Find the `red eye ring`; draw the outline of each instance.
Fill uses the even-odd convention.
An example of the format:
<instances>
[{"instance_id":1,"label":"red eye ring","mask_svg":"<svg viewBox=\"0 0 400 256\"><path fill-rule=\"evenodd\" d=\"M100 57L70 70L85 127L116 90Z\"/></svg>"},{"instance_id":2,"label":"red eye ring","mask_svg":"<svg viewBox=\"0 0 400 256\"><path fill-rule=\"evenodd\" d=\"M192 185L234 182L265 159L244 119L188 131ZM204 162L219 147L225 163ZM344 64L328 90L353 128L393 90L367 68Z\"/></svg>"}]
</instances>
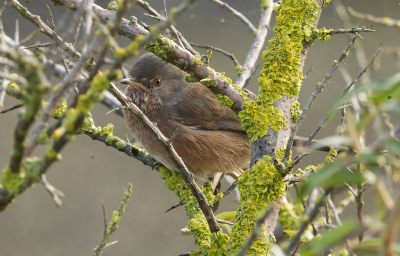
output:
<instances>
[{"instance_id":1,"label":"red eye ring","mask_svg":"<svg viewBox=\"0 0 400 256\"><path fill-rule=\"evenodd\" d=\"M162 85L162 81L163 81L161 77L155 77L152 79L152 83L153 87L157 87L156 88L161 86Z\"/></svg>"}]
</instances>

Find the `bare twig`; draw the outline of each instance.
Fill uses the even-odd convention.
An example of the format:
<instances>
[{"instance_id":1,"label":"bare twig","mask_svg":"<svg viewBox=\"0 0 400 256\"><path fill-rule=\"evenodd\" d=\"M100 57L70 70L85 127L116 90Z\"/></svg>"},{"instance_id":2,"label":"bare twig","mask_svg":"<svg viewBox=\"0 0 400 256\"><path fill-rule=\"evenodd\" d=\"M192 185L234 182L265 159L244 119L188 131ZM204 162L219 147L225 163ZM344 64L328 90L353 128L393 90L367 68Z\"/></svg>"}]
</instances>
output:
<instances>
[{"instance_id":1,"label":"bare twig","mask_svg":"<svg viewBox=\"0 0 400 256\"><path fill-rule=\"evenodd\" d=\"M152 15L162 21L165 21L167 18L167 13L165 9L165 15L164 17L158 13L155 9L150 6L148 2L140 0L138 0L137 3L137 4L147 11ZM181 42L185 49L189 50L193 55L199 55L199 53L195 51L182 35L173 25L169 26L176 36L177 39Z\"/></svg>"},{"instance_id":2,"label":"bare twig","mask_svg":"<svg viewBox=\"0 0 400 256\"><path fill-rule=\"evenodd\" d=\"M20 45L22 45L31 41L40 31L40 29L38 28L35 30L29 35L25 38L20 41L19 44Z\"/></svg>"},{"instance_id":3,"label":"bare twig","mask_svg":"<svg viewBox=\"0 0 400 256\"><path fill-rule=\"evenodd\" d=\"M268 25L270 21L273 10L275 6L272 0L266 0L269 1L269 7L263 10L260 20L257 34L256 34L252 45L244 63L241 71L237 80L235 84L239 85L241 87L245 87L251 77L256 62L260 54L260 52L264 44L268 31Z\"/></svg>"},{"instance_id":4,"label":"bare twig","mask_svg":"<svg viewBox=\"0 0 400 256\"><path fill-rule=\"evenodd\" d=\"M108 139L107 141L108 135L104 135L83 129L81 129L82 132L93 139L99 141L103 143L107 146L113 147L115 149L126 154L126 155L134 157L140 161L144 164L151 167L155 165L155 160L148 155L143 149L133 145L127 144L123 147L122 148L120 143L125 143L123 140L115 136L113 136L114 140L113 139L111 143Z\"/></svg>"},{"instance_id":5,"label":"bare twig","mask_svg":"<svg viewBox=\"0 0 400 256\"><path fill-rule=\"evenodd\" d=\"M1 110L0 113L1 114L3 114L19 108L23 106L22 104L19 104L15 105L9 108Z\"/></svg>"},{"instance_id":6,"label":"bare twig","mask_svg":"<svg viewBox=\"0 0 400 256\"><path fill-rule=\"evenodd\" d=\"M306 105L303 109L302 113L299 117L296 123L291 130L291 133L288 141L286 147L285 153L282 161L284 162L289 156L293 143L294 137L299 127L302 120L304 119L305 115L313 102L317 96L322 90L327 82L332 76L333 74L339 66L342 61L347 57L350 47L352 46L359 35L359 33L355 33L357 34L352 38L347 46L340 56L338 60L331 69L326 75L321 83L310 97Z\"/></svg>"},{"instance_id":7,"label":"bare twig","mask_svg":"<svg viewBox=\"0 0 400 256\"><path fill-rule=\"evenodd\" d=\"M183 206L184 204L184 200L179 201L177 204L176 204L172 206L163 213L166 213L180 206Z\"/></svg>"},{"instance_id":8,"label":"bare twig","mask_svg":"<svg viewBox=\"0 0 400 256\"><path fill-rule=\"evenodd\" d=\"M379 54L382 48L380 47L368 64L354 79L350 84L346 86L341 96L340 97L341 100L346 94L358 80L369 68L373 65L374 61ZM331 109L326 115L313 133L308 139L305 145L306 146L310 145L310 144L313 140L318 132L320 131L327 120L332 111ZM344 115L342 115L342 123L344 120Z\"/></svg>"},{"instance_id":9,"label":"bare twig","mask_svg":"<svg viewBox=\"0 0 400 256\"><path fill-rule=\"evenodd\" d=\"M122 19L121 24L118 30L118 34L125 36L133 40L136 36L149 33L148 31L140 25L138 23L132 24L126 19ZM110 12L95 4L92 4L92 10L95 15L99 18L102 23L105 24L110 21L114 17L114 13ZM63 5L72 10L76 10L80 8L80 6L86 2L85 0L53 0L52 2L56 5ZM84 8L84 15L86 12L86 5Z\"/></svg>"},{"instance_id":10,"label":"bare twig","mask_svg":"<svg viewBox=\"0 0 400 256\"><path fill-rule=\"evenodd\" d=\"M252 34L256 34L257 32L257 30L251 22L240 12L236 10L226 3L219 0L209 0L214 3L220 7L227 10L232 13L235 17L239 18L248 28L252 33Z\"/></svg>"},{"instance_id":11,"label":"bare twig","mask_svg":"<svg viewBox=\"0 0 400 256\"><path fill-rule=\"evenodd\" d=\"M57 207L61 207L62 205L62 201L60 197L64 197L65 196L64 193L59 190L52 185L48 182L45 174L44 174L42 175L41 176L41 183L50 194L52 197Z\"/></svg>"},{"instance_id":12,"label":"bare twig","mask_svg":"<svg viewBox=\"0 0 400 256\"><path fill-rule=\"evenodd\" d=\"M26 49L39 48L43 48L48 47L54 44L53 42L47 42L49 43L36 44L31 46L21 47L22 49Z\"/></svg>"},{"instance_id":13,"label":"bare twig","mask_svg":"<svg viewBox=\"0 0 400 256\"><path fill-rule=\"evenodd\" d=\"M230 58L234 63L235 67L237 67L241 69L242 67L239 62L233 54L226 51L220 48L215 47L208 45L202 45L194 43L190 43L192 46L205 49L212 49L212 50L220 53Z\"/></svg>"}]
</instances>

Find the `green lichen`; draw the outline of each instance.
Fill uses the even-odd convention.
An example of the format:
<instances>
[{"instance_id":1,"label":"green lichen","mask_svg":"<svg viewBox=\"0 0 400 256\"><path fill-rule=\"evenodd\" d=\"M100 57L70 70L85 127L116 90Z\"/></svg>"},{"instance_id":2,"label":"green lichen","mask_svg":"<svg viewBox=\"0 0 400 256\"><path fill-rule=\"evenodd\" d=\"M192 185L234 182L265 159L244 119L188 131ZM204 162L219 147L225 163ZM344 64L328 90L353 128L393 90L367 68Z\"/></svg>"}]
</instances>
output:
<instances>
[{"instance_id":1,"label":"green lichen","mask_svg":"<svg viewBox=\"0 0 400 256\"><path fill-rule=\"evenodd\" d=\"M222 106L231 107L233 105L233 101L227 96L226 95L216 94L216 98L217 97L219 101Z\"/></svg>"},{"instance_id":2,"label":"green lichen","mask_svg":"<svg viewBox=\"0 0 400 256\"><path fill-rule=\"evenodd\" d=\"M119 60L124 58L127 56L137 55L141 45L138 43L144 39L144 37L143 35L139 35L135 37L135 39L125 48L119 48L115 50L114 55L117 60Z\"/></svg>"},{"instance_id":3,"label":"green lichen","mask_svg":"<svg viewBox=\"0 0 400 256\"><path fill-rule=\"evenodd\" d=\"M298 95L301 86L302 76L302 71L298 68L304 35L302 28L303 23L307 24L315 19L318 7L314 0L304 0L298 1L288 0L284 0L277 9L278 14L277 18L277 23L274 29L276 36L269 41L269 47L262 53L264 64L259 79L260 87L258 97L253 101L246 98L243 105L245 109L239 113L239 117L242 123L242 126L246 131L252 143L258 138L266 135L269 126L276 131L278 131L286 126L286 121L282 112L273 106L276 101L282 98L282 94L288 97L293 97Z\"/></svg>"},{"instance_id":4,"label":"green lichen","mask_svg":"<svg viewBox=\"0 0 400 256\"><path fill-rule=\"evenodd\" d=\"M130 16L129 21L129 25L134 26L136 25L138 21L137 17L133 16Z\"/></svg>"},{"instance_id":5,"label":"green lichen","mask_svg":"<svg viewBox=\"0 0 400 256\"><path fill-rule=\"evenodd\" d=\"M276 131L278 131L286 126L286 121L284 115L278 108L274 108L272 104L265 106L261 104L261 101L254 101L250 99L246 98L243 103L244 111L239 112L239 116L241 123L243 129L246 130L250 142L256 141L260 137L264 137L267 133L269 126Z\"/></svg>"},{"instance_id":6,"label":"green lichen","mask_svg":"<svg viewBox=\"0 0 400 256\"><path fill-rule=\"evenodd\" d=\"M189 82L190 83L198 82L197 78L192 74L191 74L184 76L185 81Z\"/></svg>"},{"instance_id":7,"label":"green lichen","mask_svg":"<svg viewBox=\"0 0 400 256\"><path fill-rule=\"evenodd\" d=\"M175 50L176 45L174 41L168 38L163 36L159 36L159 38L156 42L154 46L154 47L148 49L152 52L161 58L165 60L167 57L168 56L166 55Z\"/></svg>"},{"instance_id":8,"label":"green lichen","mask_svg":"<svg viewBox=\"0 0 400 256\"><path fill-rule=\"evenodd\" d=\"M281 226L283 231L288 237L290 239L297 233L300 227L305 220L304 211L302 204L293 204L289 203L285 198L281 203L279 215L278 220ZM311 241L313 237L311 224L306 229L300 239L301 242L305 243Z\"/></svg>"},{"instance_id":9,"label":"green lichen","mask_svg":"<svg viewBox=\"0 0 400 256\"><path fill-rule=\"evenodd\" d=\"M198 251L193 251L193 255L202 255L206 256L221 255L221 256L228 255L227 246L230 238L221 231L211 234L206 220L197 202L190 189L186 186L181 185L185 183L179 173L171 171L164 167L160 167L159 171L167 186L172 192L173 190L180 200L184 200L184 207L189 218L188 226L195 239L195 243L198 247ZM203 186L199 186L203 193L209 205L212 205L222 197L222 192L217 195L213 195L212 183L208 182Z\"/></svg>"},{"instance_id":10,"label":"green lichen","mask_svg":"<svg viewBox=\"0 0 400 256\"><path fill-rule=\"evenodd\" d=\"M306 25L303 27L303 31L304 37L306 41L314 43L316 39L320 40L325 41L329 39L330 37L329 33L334 30L332 29L328 30L324 27L320 29L318 29L311 25Z\"/></svg>"},{"instance_id":11,"label":"green lichen","mask_svg":"<svg viewBox=\"0 0 400 256\"><path fill-rule=\"evenodd\" d=\"M209 75L204 79L200 80L200 83L205 86L208 87L216 86L217 83L216 82L215 78L214 78L210 75Z\"/></svg>"},{"instance_id":12,"label":"green lichen","mask_svg":"<svg viewBox=\"0 0 400 256\"><path fill-rule=\"evenodd\" d=\"M25 171L25 173L26 177L30 178L31 182L31 184L37 183L40 181L41 173L41 158L37 157L30 157L26 159L25 160L22 164L22 166Z\"/></svg>"},{"instance_id":13,"label":"green lichen","mask_svg":"<svg viewBox=\"0 0 400 256\"><path fill-rule=\"evenodd\" d=\"M79 117L82 112L81 110L74 108L72 108L68 110L66 114L66 118L63 121L63 126L67 132L72 133L76 130L76 126L75 122Z\"/></svg>"},{"instance_id":14,"label":"green lichen","mask_svg":"<svg viewBox=\"0 0 400 256\"><path fill-rule=\"evenodd\" d=\"M63 100L58 108L55 109L53 114L53 118L58 119L60 119L65 113L67 109L67 101L65 100Z\"/></svg>"},{"instance_id":15,"label":"green lichen","mask_svg":"<svg viewBox=\"0 0 400 256\"><path fill-rule=\"evenodd\" d=\"M240 65L235 65L236 76L237 75L238 76L242 73L243 69L244 68Z\"/></svg>"},{"instance_id":16,"label":"green lichen","mask_svg":"<svg viewBox=\"0 0 400 256\"><path fill-rule=\"evenodd\" d=\"M45 157L49 160L53 160L58 161L62 159L61 153L60 155L57 151L54 151L56 150L52 147L48 147L45 152Z\"/></svg>"},{"instance_id":17,"label":"green lichen","mask_svg":"<svg viewBox=\"0 0 400 256\"><path fill-rule=\"evenodd\" d=\"M267 8L270 7L270 2L266 0L262 0L261 3L261 11L263 11Z\"/></svg>"},{"instance_id":18,"label":"green lichen","mask_svg":"<svg viewBox=\"0 0 400 256\"><path fill-rule=\"evenodd\" d=\"M48 143L49 139L49 138L46 131L44 130L42 130L39 134L36 140L37 143L40 144L44 144Z\"/></svg>"},{"instance_id":19,"label":"green lichen","mask_svg":"<svg viewBox=\"0 0 400 256\"><path fill-rule=\"evenodd\" d=\"M235 90L235 91L239 93L243 99L245 99L249 97L249 94L247 92L243 91L241 87L235 84L232 84L232 85Z\"/></svg>"},{"instance_id":20,"label":"green lichen","mask_svg":"<svg viewBox=\"0 0 400 256\"><path fill-rule=\"evenodd\" d=\"M225 76L225 72L216 72L216 75L221 78L224 82L228 84L232 84L232 81L229 77Z\"/></svg>"},{"instance_id":21,"label":"green lichen","mask_svg":"<svg viewBox=\"0 0 400 256\"><path fill-rule=\"evenodd\" d=\"M114 127L112 123L108 123L107 126L106 126L100 131L100 135L112 135L114 131Z\"/></svg>"},{"instance_id":22,"label":"green lichen","mask_svg":"<svg viewBox=\"0 0 400 256\"><path fill-rule=\"evenodd\" d=\"M118 228L118 224L120 220L122 215L124 214L125 208L130 198L132 191L132 184L129 183L128 186L127 190L125 192L123 197L122 197L120 206L118 210L119 211L113 211L113 213L110 222L108 223L107 230L107 235L109 235L113 232Z\"/></svg>"},{"instance_id":23,"label":"green lichen","mask_svg":"<svg viewBox=\"0 0 400 256\"><path fill-rule=\"evenodd\" d=\"M253 230L255 222L268 204L278 199L285 190L285 184L282 176L276 169L270 156L266 155L261 159L259 159L252 169L246 170L238 180L238 187L241 197L236 217L236 222L232 229L232 242L230 246L233 253L237 253L241 247ZM273 237L268 237L263 226L261 232L261 233L255 242L251 247L248 254L265 255L265 253L270 253L270 247Z\"/></svg>"},{"instance_id":24,"label":"green lichen","mask_svg":"<svg viewBox=\"0 0 400 256\"><path fill-rule=\"evenodd\" d=\"M65 129L64 127L60 127L56 129L55 129L52 135L51 136L52 140L56 142L60 140L60 138L64 135L66 130Z\"/></svg>"},{"instance_id":25,"label":"green lichen","mask_svg":"<svg viewBox=\"0 0 400 256\"><path fill-rule=\"evenodd\" d=\"M323 5L323 7L327 7L327 5L332 1L330 0L324 0Z\"/></svg>"},{"instance_id":26,"label":"green lichen","mask_svg":"<svg viewBox=\"0 0 400 256\"><path fill-rule=\"evenodd\" d=\"M21 104L22 106L26 106L25 101L23 98L23 93L22 93L20 88L15 81L10 81L7 86L7 89L6 94L9 96L19 100L19 104ZM19 77L18 76L17 74L11 74L11 76L15 77Z\"/></svg>"},{"instance_id":27,"label":"green lichen","mask_svg":"<svg viewBox=\"0 0 400 256\"><path fill-rule=\"evenodd\" d=\"M111 12L115 12L118 8L118 5L116 0L111 0L108 5L107 10Z\"/></svg>"},{"instance_id":28,"label":"green lichen","mask_svg":"<svg viewBox=\"0 0 400 256\"><path fill-rule=\"evenodd\" d=\"M109 87L109 82L110 82L108 78L109 72L107 71L100 74L96 75L93 79L90 84L90 89L84 94L79 96L78 100L77 109L84 111L88 111L93 108L94 103L95 103L101 100L103 95L103 91Z\"/></svg>"},{"instance_id":29,"label":"green lichen","mask_svg":"<svg viewBox=\"0 0 400 256\"><path fill-rule=\"evenodd\" d=\"M302 113L302 110L300 108L300 103L297 101L295 101L291 106L291 114L293 121L292 126L294 126L297 121L299 117Z\"/></svg>"},{"instance_id":30,"label":"green lichen","mask_svg":"<svg viewBox=\"0 0 400 256\"><path fill-rule=\"evenodd\" d=\"M18 195L20 192L20 187L23 183L25 175L25 173L17 172L12 172L8 164L2 171L1 180L1 187L5 188L8 192L10 196L14 197Z\"/></svg>"}]
</instances>

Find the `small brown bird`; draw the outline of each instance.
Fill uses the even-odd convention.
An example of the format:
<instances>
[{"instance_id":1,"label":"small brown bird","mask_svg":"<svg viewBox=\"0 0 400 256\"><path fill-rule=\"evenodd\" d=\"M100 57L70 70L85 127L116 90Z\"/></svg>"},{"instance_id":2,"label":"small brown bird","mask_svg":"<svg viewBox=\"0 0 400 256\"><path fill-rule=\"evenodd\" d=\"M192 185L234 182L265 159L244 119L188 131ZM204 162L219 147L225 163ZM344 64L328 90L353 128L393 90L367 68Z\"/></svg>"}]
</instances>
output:
<instances>
[{"instance_id":1,"label":"small brown bird","mask_svg":"<svg viewBox=\"0 0 400 256\"><path fill-rule=\"evenodd\" d=\"M197 178L212 177L216 172L240 174L243 168L249 167L251 148L247 136L231 109L221 106L215 95L207 88L198 82L192 83L187 82L184 78L188 74L173 65L166 62L151 53L147 53L139 58L135 63L131 72L131 78L124 79L119 82L127 85L125 92L149 119L156 124L159 129L167 138L171 138L175 131L180 127L173 141L173 146L188 168ZM154 136L128 111L124 111L125 122L135 137L149 154L168 168L174 171L174 166L163 147L159 145ZM318 150L329 151L330 146L320 142L314 142L311 147ZM303 146L307 138L295 136L294 146ZM347 148L337 147L339 151L348 150Z\"/></svg>"},{"instance_id":2,"label":"small brown bird","mask_svg":"<svg viewBox=\"0 0 400 256\"><path fill-rule=\"evenodd\" d=\"M240 122L236 120L235 115L231 109L221 106L215 95L203 85L197 82L189 83L184 78L186 73L173 65L167 63L151 53L147 53L139 58L134 65L131 72L131 78L124 79L119 82L127 85L125 92L149 119L154 122L163 134L169 139L181 125L173 141L173 146L188 168L196 177L203 177L211 176L217 172L230 173L240 173L242 168L248 167L250 159L251 148L246 133L241 127ZM174 170L174 165L164 149L159 144L151 133L128 111L124 111L125 120L133 135L146 150L151 155L169 169Z\"/></svg>"}]
</instances>

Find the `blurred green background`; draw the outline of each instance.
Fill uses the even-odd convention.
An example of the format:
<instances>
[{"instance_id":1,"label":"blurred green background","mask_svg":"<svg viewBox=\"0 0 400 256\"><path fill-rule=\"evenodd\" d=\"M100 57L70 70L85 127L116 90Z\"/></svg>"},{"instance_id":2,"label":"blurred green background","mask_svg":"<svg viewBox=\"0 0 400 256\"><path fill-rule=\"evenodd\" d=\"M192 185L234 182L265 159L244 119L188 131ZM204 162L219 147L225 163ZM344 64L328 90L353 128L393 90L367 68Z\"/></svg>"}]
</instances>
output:
<instances>
[{"instance_id":1,"label":"blurred green background","mask_svg":"<svg viewBox=\"0 0 400 256\"><path fill-rule=\"evenodd\" d=\"M66 194L62 208L57 208L49 195L41 185L29 189L15 200L0 216L0 256L39 255L91 255L93 249L101 242L103 227L102 201L105 207L108 220L114 210L118 208L124 189L130 181L133 185L132 196L117 230L112 236L110 241L118 240L118 243L106 249L103 255L175 255L195 249L192 236L181 236L179 230L187 225L187 218L182 207L167 213L163 212L178 201L173 193L168 191L157 172L135 160L84 135L80 135L62 151L63 161L55 163L48 172L47 176L50 183ZM176 26L189 42L214 45L234 54L242 64L254 39L246 26L228 12L205 0L200 0L187 12L178 19ZM364 46L368 60L372 57L379 45L397 47L400 37L399 29L385 27L352 18L351 23L343 22L335 10L334 2L339 2L360 12L370 13L378 17L388 16L399 20L399 1L387 0L380 1L354 0L333 0L331 4L323 10L318 27L335 28L349 28L356 25L376 29L376 33L362 33L363 39L357 39ZM309 52L304 71L312 71L304 81L299 100L302 106L331 67L333 61L339 57L349 40L349 35L334 35L328 42L316 42ZM298 134L306 136L312 132L343 90L346 84L338 71L309 111ZM0 116L0 168L8 164L10 152L13 146L12 135L16 120L17 110ZM62 6L53 7L51 1L41 0L28 4L22 3L33 13L40 16L45 21L49 19L46 4L49 5L54 15L56 25L71 17L72 11ZM96 125L104 126L112 122L115 127L115 134L123 139L129 133L122 118L114 114L104 115L110 110L98 104L92 112ZM13 38L17 18L20 23L20 39L34 31L34 26L23 18L12 8L8 6L2 16L6 34ZM260 1L252 0L227 0L228 4L240 11L251 20L257 28L260 15ZM395 55L382 56L380 69L372 72L372 79L388 77L398 72L399 59ZM233 63L227 58L214 52L209 65L218 71L224 72L235 81L236 76ZM342 65L353 77L357 74L359 67L353 50ZM125 17L135 15L139 20L151 25L155 21L143 15L144 10L134 5ZM336 116L319 135L320 138L334 134L339 121ZM236 206L233 197L227 197L223 201L219 211L235 210ZM259 66L250 84L250 89L257 93L257 78L262 62L259 58ZM163 1L148 1L161 14L164 8ZM39 34L33 42L51 42L48 38ZM182 1L166 0L168 9L177 5ZM7 96L5 102L7 108L17 102ZM119 43L123 46L129 44L129 39L118 37ZM96 1L97 5L107 8L108 1ZM269 27L274 28L275 12ZM311 162L304 162L302 166L318 160L312 157ZM66 28L58 27L57 32L61 33ZM129 67L134 60L132 59L124 66ZM268 34L268 39L274 35L271 30ZM324 154L316 154L316 157L324 157Z\"/></svg>"}]
</instances>

